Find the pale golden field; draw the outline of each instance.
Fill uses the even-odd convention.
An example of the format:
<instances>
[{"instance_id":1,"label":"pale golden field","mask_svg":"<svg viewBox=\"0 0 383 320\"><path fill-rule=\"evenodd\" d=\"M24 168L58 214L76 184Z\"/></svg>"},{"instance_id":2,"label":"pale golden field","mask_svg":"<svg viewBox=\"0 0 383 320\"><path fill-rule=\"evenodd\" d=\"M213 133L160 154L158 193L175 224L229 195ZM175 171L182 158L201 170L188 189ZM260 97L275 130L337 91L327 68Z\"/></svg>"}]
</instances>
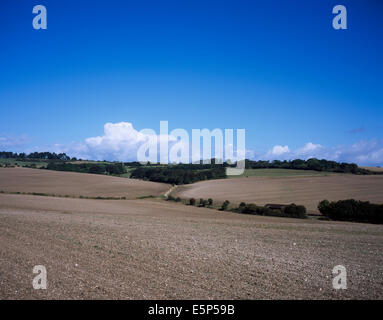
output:
<instances>
[{"instance_id":1,"label":"pale golden field","mask_svg":"<svg viewBox=\"0 0 383 320\"><path fill-rule=\"evenodd\" d=\"M125 196L128 199L134 199L139 197L152 195L157 197L169 189L169 185L160 183L151 182L94 174L86 174L71 172L65 172L46 170L23 168L0 168L0 191L10 192L43 193L61 195L97 197L121 197Z\"/></svg>"},{"instance_id":2,"label":"pale golden field","mask_svg":"<svg viewBox=\"0 0 383 320\"><path fill-rule=\"evenodd\" d=\"M229 200L231 203L238 204L243 201L260 205L264 205L268 203L287 204L294 203L304 205L309 211L316 212L318 203L323 199L334 200L354 199L368 201L376 203L383 203L383 175L371 176L373 175L364 176L343 174L341 175L317 176L307 177L283 177L279 178L259 177L254 177L231 179L205 181L179 187L172 195L187 199L193 197L197 199L202 198L206 199L211 198L216 201L221 201Z\"/></svg>"},{"instance_id":3,"label":"pale golden field","mask_svg":"<svg viewBox=\"0 0 383 320\"><path fill-rule=\"evenodd\" d=\"M381 167L371 167L363 166L365 167L360 167L374 172L383 172L383 168Z\"/></svg>"}]
</instances>

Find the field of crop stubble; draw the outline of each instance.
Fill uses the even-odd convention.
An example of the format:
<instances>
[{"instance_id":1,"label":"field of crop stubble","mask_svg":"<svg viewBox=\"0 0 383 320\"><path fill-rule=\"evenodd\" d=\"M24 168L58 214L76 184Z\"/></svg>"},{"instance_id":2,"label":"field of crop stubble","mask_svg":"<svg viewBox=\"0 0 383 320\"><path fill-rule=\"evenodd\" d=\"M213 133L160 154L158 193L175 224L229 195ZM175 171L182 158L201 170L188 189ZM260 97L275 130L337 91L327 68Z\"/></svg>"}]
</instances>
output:
<instances>
[{"instance_id":1,"label":"field of crop stubble","mask_svg":"<svg viewBox=\"0 0 383 320\"><path fill-rule=\"evenodd\" d=\"M254 203L258 205L264 205L268 203L276 203L287 204L294 203L306 206L309 212L318 212L317 207L319 201L326 199L335 201L352 198L358 200L369 201L375 203L383 203L383 175L366 175L366 176L346 174L332 174L334 175L322 176L274 177L254 177L220 180L214 180L198 182L191 185L186 185L176 189L178 190L172 195L187 199L193 197L197 199L202 198L206 199L211 198L216 201L223 201L228 200L232 203L238 204L243 201L247 203Z\"/></svg>"},{"instance_id":2,"label":"field of crop stubble","mask_svg":"<svg viewBox=\"0 0 383 320\"><path fill-rule=\"evenodd\" d=\"M27 195L0 194L0 299L7 299L192 299L339 299L383 299L383 226L379 225L253 216L194 207L158 199L124 200L99 200L47 197ZM348 274L348 290L333 290L332 285L332 268L340 264L346 266ZM48 276L48 290L36 290L32 289L33 269L35 265L46 265ZM89 181L91 175L84 174L58 173L85 180L78 185ZM105 192L111 192L107 180L117 178L103 176ZM41 181L46 183L46 171L34 170L37 174L42 173ZM141 191L142 181L132 180ZM146 193L152 193L152 184L146 184L149 188ZM11 171L7 171L7 179L11 179ZM58 183L52 180L52 189ZM32 184L28 175L30 189Z\"/></svg>"},{"instance_id":3,"label":"field of crop stubble","mask_svg":"<svg viewBox=\"0 0 383 320\"><path fill-rule=\"evenodd\" d=\"M88 197L125 197L128 199L134 199L148 195L159 196L171 187L166 184L103 175L95 174L85 174L73 172L66 172L24 168L0 168L0 191L10 192L39 193L52 194L60 196L67 195L77 197L81 196Z\"/></svg>"}]
</instances>

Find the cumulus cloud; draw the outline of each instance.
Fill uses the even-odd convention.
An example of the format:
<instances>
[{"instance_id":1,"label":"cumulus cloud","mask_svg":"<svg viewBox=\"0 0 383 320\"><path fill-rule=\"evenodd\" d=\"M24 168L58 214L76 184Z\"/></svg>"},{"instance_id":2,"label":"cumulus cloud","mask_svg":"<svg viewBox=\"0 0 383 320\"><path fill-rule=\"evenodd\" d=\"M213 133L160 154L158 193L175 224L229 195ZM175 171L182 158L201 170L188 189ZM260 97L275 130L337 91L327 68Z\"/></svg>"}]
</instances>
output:
<instances>
[{"instance_id":1,"label":"cumulus cloud","mask_svg":"<svg viewBox=\"0 0 383 320\"><path fill-rule=\"evenodd\" d=\"M348 146L341 145L333 147L326 147L320 144L316 144L311 142L306 143L305 145L295 150L291 150L287 145L285 146L276 145L266 153L259 153L254 156L253 159L260 160L279 160L306 159L314 158L331 160L339 162L349 162L356 163L360 165L383 165L383 140L379 140L363 141L363 140Z\"/></svg>"},{"instance_id":2,"label":"cumulus cloud","mask_svg":"<svg viewBox=\"0 0 383 320\"><path fill-rule=\"evenodd\" d=\"M57 153L60 152L64 152L73 157L85 159L104 160L131 161L135 161L136 159L138 148L143 144L158 136L153 137L148 134L144 134L134 129L132 123L126 122L120 122L118 123L106 123L104 126L104 131L102 135L88 138L81 142L74 142L67 144L55 144L50 150Z\"/></svg>"},{"instance_id":3,"label":"cumulus cloud","mask_svg":"<svg viewBox=\"0 0 383 320\"><path fill-rule=\"evenodd\" d=\"M273 147L272 150L269 151L269 155L275 156L279 156L290 152L290 150L288 146L284 146L277 145Z\"/></svg>"},{"instance_id":4,"label":"cumulus cloud","mask_svg":"<svg viewBox=\"0 0 383 320\"><path fill-rule=\"evenodd\" d=\"M364 164L383 164L383 140L377 140L365 141L363 140L353 144L350 148L343 148L341 151L340 156L346 160L344 161L349 161L354 158L354 162Z\"/></svg>"},{"instance_id":5,"label":"cumulus cloud","mask_svg":"<svg viewBox=\"0 0 383 320\"><path fill-rule=\"evenodd\" d=\"M118 123L106 123L104 126L104 131L102 135L88 138L81 142L74 142L67 144L55 144L48 148L50 151L58 153L66 153L72 157L84 159L123 161L137 161L137 152L141 146L148 145L157 147L161 142L168 141L170 149L177 141L177 137L172 135L156 134L155 130L148 129L140 131L136 130L130 122L120 122ZM46 148L36 147L29 151L37 151L48 150Z\"/></svg>"},{"instance_id":6,"label":"cumulus cloud","mask_svg":"<svg viewBox=\"0 0 383 320\"><path fill-rule=\"evenodd\" d=\"M104 134L101 136L91 137L85 140L85 144L91 156L99 160L104 159L113 159L120 160L135 159L137 150L141 144L145 143L150 137L134 129L132 123L126 122L121 122L119 123L106 123L104 126Z\"/></svg>"},{"instance_id":7,"label":"cumulus cloud","mask_svg":"<svg viewBox=\"0 0 383 320\"><path fill-rule=\"evenodd\" d=\"M323 146L319 144L314 144L311 142L309 142L306 144L301 148L297 150L297 153L303 155L311 153L316 152L323 149Z\"/></svg>"}]
</instances>

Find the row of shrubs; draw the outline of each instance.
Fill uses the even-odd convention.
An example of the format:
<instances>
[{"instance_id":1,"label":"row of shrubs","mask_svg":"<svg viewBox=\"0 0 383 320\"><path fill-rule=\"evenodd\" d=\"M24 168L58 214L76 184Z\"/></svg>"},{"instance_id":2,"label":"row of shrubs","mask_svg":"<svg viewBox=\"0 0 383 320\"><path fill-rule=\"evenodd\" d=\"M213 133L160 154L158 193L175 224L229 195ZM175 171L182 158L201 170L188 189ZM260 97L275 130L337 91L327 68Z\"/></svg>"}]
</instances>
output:
<instances>
[{"instance_id":1,"label":"row of shrubs","mask_svg":"<svg viewBox=\"0 0 383 320\"><path fill-rule=\"evenodd\" d=\"M213 200L210 198L207 200L201 198L199 201L198 206L201 207L213 207ZM170 194L167 198L168 202L169 201L181 202L183 200L179 197L176 198L171 195ZM187 204L194 206L197 205L197 200L194 198L190 198Z\"/></svg>"},{"instance_id":2,"label":"row of shrubs","mask_svg":"<svg viewBox=\"0 0 383 320\"><path fill-rule=\"evenodd\" d=\"M240 207L229 209L230 201L226 199L218 209L222 211L226 211L228 210L239 213L248 214L268 216L288 217L295 218L300 218L304 219L307 218L306 208L304 206L300 205L291 204L286 206L282 209L271 209L267 207L263 206L258 206L252 203L248 204L241 202L239 206ZM213 208L213 199L209 198L207 200L200 198L198 203L195 198L191 198L185 203L193 206L206 207ZM179 197L176 198L170 195L169 195L167 199L169 201L181 202L183 200Z\"/></svg>"},{"instance_id":3,"label":"row of shrubs","mask_svg":"<svg viewBox=\"0 0 383 320\"><path fill-rule=\"evenodd\" d=\"M367 201L359 201L352 199L347 200L333 201L324 200L319 203L318 208L322 215L332 220L370 223L383 224L383 204L374 204ZM242 201L238 207L229 209L230 202L226 199L218 209L222 211L226 211L228 210L244 214L250 214L268 216L287 217L304 219L308 218L305 206L293 204L287 205L279 209L274 209L264 206L258 206L252 203L247 204ZM202 207L208 207L213 208L213 200L210 198L207 200L201 198L198 203L195 198L191 198L185 203L190 205ZM170 196L167 199L171 201L181 202L182 198Z\"/></svg>"},{"instance_id":4,"label":"row of shrubs","mask_svg":"<svg viewBox=\"0 0 383 320\"><path fill-rule=\"evenodd\" d=\"M245 214L251 214L267 216L272 216L285 217L305 219L308 217L306 212L306 208L301 205L292 204L284 206L280 209L272 209L268 207L264 206L258 206L252 203L246 204L245 202L241 202L238 208L234 209L233 211Z\"/></svg>"},{"instance_id":5,"label":"row of shrubs","mask_svg":"<svg viewBox=\"0 0 383 320\"><path fill-rule=\"evenodd\" d=\"M10 194L23 195L44 196L50 197L69 198L89 199L98 200L126 200L126 196L118 197L113 197L93 196L87 196L79 195L81 196L73 195L64 195L47 193L35 192L17 192L0 190L0 194Z\"/></svg>"},{"instance_id":6,"label":"row of shrubs","mask_svg":"<svg viewBox=\"0 0 383 320\"><path fill-rule=\"evenodd\" d=\"M321 213L325 216L333 220L345 221L362 222L372 223L379 224L383 224L383 204L374 204L367 201L359 201L352 199L347 200L333 201L324 200L319 203L318 208Z\"/></svg>"}]
</instances>

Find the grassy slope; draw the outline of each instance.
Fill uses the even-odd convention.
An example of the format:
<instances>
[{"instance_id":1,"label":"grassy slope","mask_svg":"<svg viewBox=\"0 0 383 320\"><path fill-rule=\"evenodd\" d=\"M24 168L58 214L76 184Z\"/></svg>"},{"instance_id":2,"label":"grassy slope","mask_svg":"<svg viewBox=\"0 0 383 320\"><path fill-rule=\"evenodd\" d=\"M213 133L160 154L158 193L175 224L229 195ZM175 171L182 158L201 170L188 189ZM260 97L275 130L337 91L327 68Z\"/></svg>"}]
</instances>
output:
<instances>
[{"instance_id":1,"label":"grassy slope","mask_svg":"<svg viewBox=\"0 0 383 320\"><path fill-rule=\"evenodd\" d=\"M46 161L40 160L39 159L28 161L22 161L14 159L0 159L0 164L6 164L15 166L15 165L24 167L32 164L35 164L37 168L44 167L46 167L47 163Z\"/></svg>"}]
</instances>

